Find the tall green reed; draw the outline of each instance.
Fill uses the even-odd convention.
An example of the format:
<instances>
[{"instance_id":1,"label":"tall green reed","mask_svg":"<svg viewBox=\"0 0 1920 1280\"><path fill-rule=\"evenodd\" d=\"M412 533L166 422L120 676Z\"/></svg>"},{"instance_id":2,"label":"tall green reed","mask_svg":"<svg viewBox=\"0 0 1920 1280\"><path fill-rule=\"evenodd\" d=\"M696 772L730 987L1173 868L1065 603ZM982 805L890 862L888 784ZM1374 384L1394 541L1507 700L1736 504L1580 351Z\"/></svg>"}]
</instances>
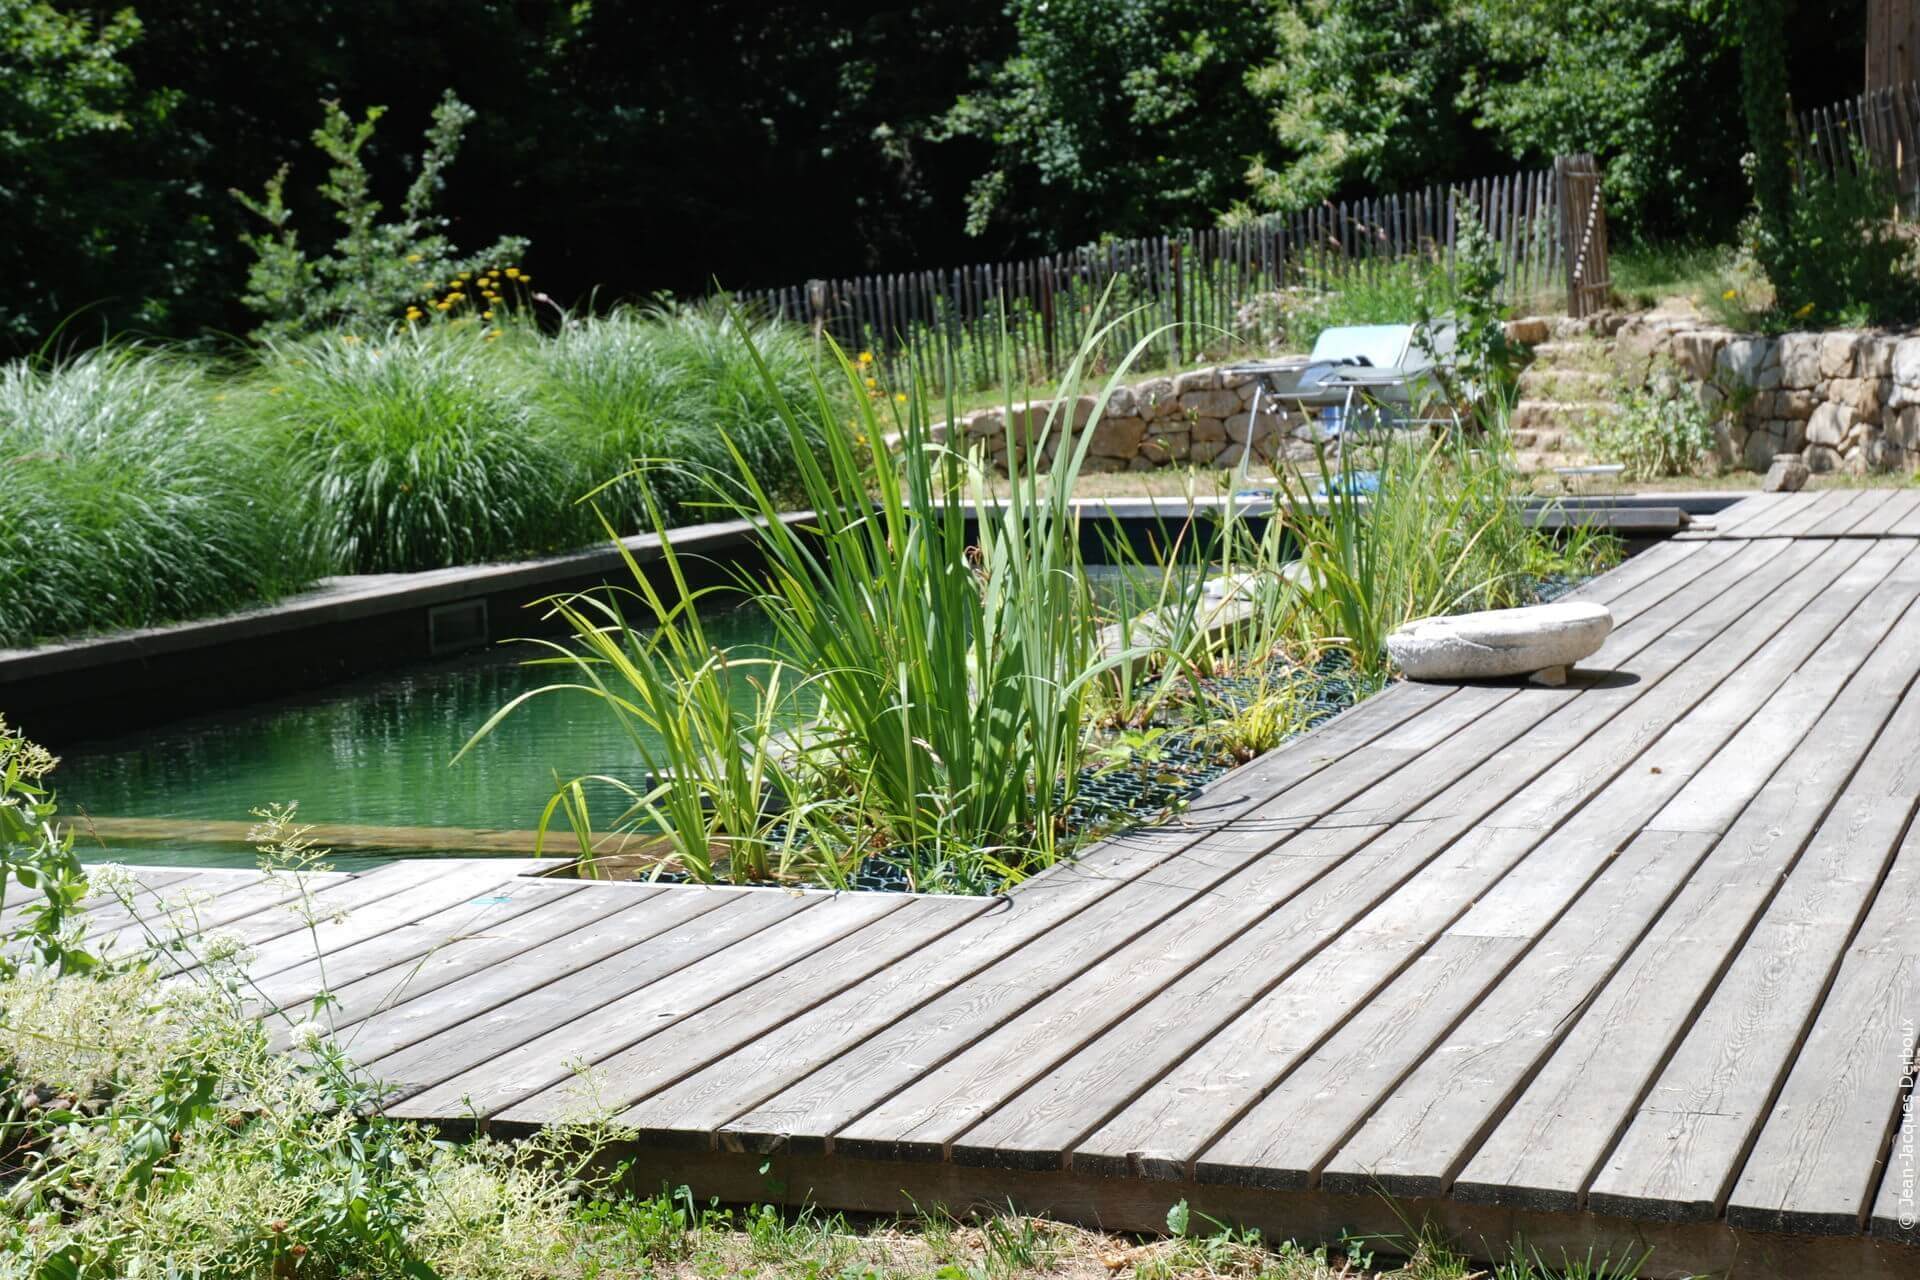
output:
<instances>
[{"instance_id":1,"label":"tall green reed","mask_svg":"<svg viewBox=\"0 0 1920 1280\"><path fill-rule=\"evenodd\" d=\"M1069 432L1082 371L1077 361L1061 386L1057 410L1009 420L1004 479L982 452L966 454L933 440L924 413L884 422L882 405L864 393L860 367L836 350L838 384L816 377L805 400L790 398L749 334L740 334L777 415L808 514L796 521L749 451L724 432L728 469L703 475L709 508L757 524L759 561L736 569L725 591L694 590L669 546L664 593L630 560L631 590L556 602L555 612L576 634L551 657L581 677L563 687L586 693L628 726L647 784L623 783L631 804L619 820L663 830L681 867L699 878L777 876L804 862L808 876L835 881L873 852L904 860L920 888L1022 875L1058 856L1077 773L1086 756L1091 683L1128 656L1104 649L1070 497L1093 434ZM774 634L766 652L744 655L706 642L697 605L738 601L763 612ZM585 779L563 785L553 805L584 830ZM664 512L650 504L649 519L664 532ZM621 599L642 603L631 617Z\"/></svg>"},{"instance_id":2,"label":"tall green reed","mask_svg":"<svg viewBox=\"0 0 1920 1280\"><path fill-rule=\"evenodd\" d=\"M1045 414L1007 409L1002 444L1004 481L982 450L964 453L932 439L918 399L903 420L884 424L874 403L856 395L856 424L863 451L842 431L828 431L819 455L806 448L815 427L836 411L824 382L809 405L780 404L813 522L803 530L781 523L776 499L737 453L735 483L716 492L735 514L762 522L766 569L742 582L773 623L780 659L807 673L830 727L824 751L837 773L857 783L856 800L883 843L924 868L978 857L1005 875L1045 865L1057 856L1086 743L1091 683L1129 655L1105 653L1080 548L1078 515L1070 500L1094 433L1071 431L1085 369L1085 349L1072 362ZM1141 343L1094 395L1093 422ZM856 364L839 355L841 377L857 394L861 379ZM899 427L897 455L884 445L888 425Z\"/></svg>"},{"instance_id":3,"label":"tall green reed","mask_svg":"<svg viewBox=\"0 0 1920 1280\"><path fill-rule=\"evenodd\" d=\"M767 656L711 643L700 610L717 596L738 600L731 587L693 587L671 542L661 541L669 588L664 594L604 521L635 586L549 599L549 614L572 631L572 642L529 640L550 654L528 664L555 668L574 677L524 693L500 709L472 735L462 755L521 704L534 698L568 691L593 698L623 729L639 768L636 776L593 775L561 781L538 823L541 849L556 816L563 816L576 837L579 859L590 872L602 861L634 851L661 868L670 861L698 880L763 881L792 875L813 805L796 798L781 734L796 715L789 673ZM591 810L594 791L619 796L623 809L598 825ZM617 843L593 839L595 826L604 826ZM810 866L810 874L832 878L832 866Z\"/></svg>"}]
</instances>

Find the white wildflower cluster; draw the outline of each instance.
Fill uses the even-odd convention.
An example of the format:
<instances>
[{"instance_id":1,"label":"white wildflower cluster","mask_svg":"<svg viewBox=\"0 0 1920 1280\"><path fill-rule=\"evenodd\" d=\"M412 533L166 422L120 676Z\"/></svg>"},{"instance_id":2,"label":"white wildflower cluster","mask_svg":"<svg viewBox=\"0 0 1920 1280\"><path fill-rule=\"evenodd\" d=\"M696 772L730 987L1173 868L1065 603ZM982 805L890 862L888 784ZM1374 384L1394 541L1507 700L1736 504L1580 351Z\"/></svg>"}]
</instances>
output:
<instances>
[{"instance_id":1,"label":"white wildflower cluster","mask_svg":"<svg viewBox=\"0 0 1920 1280\"><path fill-rule=\"evenodd\" d=\"M126 865L114 861L87 868L87 895L88 899L101 898L111 898L123 901L142 889L142 885Z\"/></svg>"},{"instance_id":2,"label":"white wildflower cluster","mask_svg":"<svg viewBox=\"0 0 1920 1280\"><path fill-rule=\"evenodd\" d=\"M308 1019L292 1026L289 1035L290 1042L295 1049L302 1051L310 1051L326 1037L326 1028L316 1020Z\"/></svg>"},{"instance_id":3,"label":"white wildflower cluster","mask_svg":"<svg viewBox=\"0 0 1920 1280\"><path fill-rule=\"evenodd\" d=\"M230 964L243 966L252 955L252 949L245 939L232 931L216 929L200 935L199 945L204 961L211 965Z\"/></svg>"}]
</instances>

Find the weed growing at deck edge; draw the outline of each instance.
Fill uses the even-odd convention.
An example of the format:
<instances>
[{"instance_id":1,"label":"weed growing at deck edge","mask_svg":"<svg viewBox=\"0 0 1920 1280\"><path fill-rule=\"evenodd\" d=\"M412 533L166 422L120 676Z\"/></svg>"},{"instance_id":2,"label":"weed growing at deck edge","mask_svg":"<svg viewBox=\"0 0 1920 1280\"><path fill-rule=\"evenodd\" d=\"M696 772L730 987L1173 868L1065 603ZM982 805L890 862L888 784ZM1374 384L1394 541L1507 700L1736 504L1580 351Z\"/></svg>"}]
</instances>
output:
<instances>
[{"instance_id":1,"label":"weed growing at deck edge","mask_svg":"<svg viewBox=\"0 0 1920 1280\"><path fill-rule=\"evenodd\" d=\"M799 1277L844 1280L1176 1280L1201 1277L1240 1280L1635 1280L1648 1259L1642 1254L1616 1260L1593 1251L1549 1265L1538 1251L1514 1243L1507 1260L1489 1267L1470 1261L1427 1225L1391 1237L1345 1237L1336 1245L1309 1247L1291 1241L1267 1242L1258 1232L1237 1230L1177 1204L1169 1211L1170 1237L1152 1238L1093 1230L1007 1211L957 1216L934 1204L898 1217L861 1217L760 1205L736 1209L700 1202L684 1186L649 1197L601 1198L584 1203L575 1213L582 1276L644 1275L669 1280L722 1276Z\"/></svg>"}]
</instances>

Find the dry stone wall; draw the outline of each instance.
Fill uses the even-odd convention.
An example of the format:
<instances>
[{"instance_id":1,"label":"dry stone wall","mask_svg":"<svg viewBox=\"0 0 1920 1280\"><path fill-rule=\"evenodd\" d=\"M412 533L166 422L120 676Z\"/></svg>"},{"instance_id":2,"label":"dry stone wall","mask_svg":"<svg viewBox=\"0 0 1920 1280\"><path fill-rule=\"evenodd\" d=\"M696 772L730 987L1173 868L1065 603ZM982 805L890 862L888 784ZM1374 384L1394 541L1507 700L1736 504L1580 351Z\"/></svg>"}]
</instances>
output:
<instances>
[{"instance_id":1,"label":"dry stone wall","mask_svg":"<svg viewBox=\"0 0 1920 1280\"><path fill-rule=\"evenodd\" d=\"M1679 376L1708 411L1721 415L1718 429L1721 458L1725 464L1764 472L1776 454L1800 452L1811 472L1907 470L1920 466L1920 336L1868 331L1807 332L1765 337L1702 324L1697 318L1653 313L1628 320L1615 335L1612 360L1627 385L1642 386L1664 377Z\"/></svg>"},{"instance_id":2,"label":"dry stone wall","mask_svg":"<svg viewBox=\"0 0 1920 1280\"><path fill-rule=\"evenodd\" d=\"M1283 454L1297 458L1312 457L1315 426L1304 416L1280 411L1270 397L1263 397L1257 420L1252 412L1257 380L1223 365L1149 379L1114 391L1099 421L1093 424L1085 469L1096 471L1148 470L1175 464L1235 466L1251 452L1257 460L1268 463ZM1008 408L978 410L956 419L961 439L983 447L1004 470L1010 447L1024 457L1047 419L1052 401L1036 401ZM1076 442L1091 422L1097 397L1081 396L1072 407L1072 429L1063 436L1057 429L1042 450L1049 459L1063 439ZM936 437L946 438L946 424L935 426Z\"/></svg>"}]
</instances>

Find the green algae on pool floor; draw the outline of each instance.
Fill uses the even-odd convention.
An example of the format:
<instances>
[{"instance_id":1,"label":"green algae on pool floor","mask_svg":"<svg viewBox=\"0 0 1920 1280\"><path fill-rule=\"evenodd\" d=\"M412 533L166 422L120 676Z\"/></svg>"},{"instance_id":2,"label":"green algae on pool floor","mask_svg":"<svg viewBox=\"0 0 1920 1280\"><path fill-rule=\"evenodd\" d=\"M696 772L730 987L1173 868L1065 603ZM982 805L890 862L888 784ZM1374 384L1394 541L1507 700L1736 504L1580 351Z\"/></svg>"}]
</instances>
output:
<instances>
[{"instance_id":1,"label":"green algae on pool floor","mask_svg":"<svg viewBox=\"0 0 1920 1280\"><path fill-rule=\"evenodd\" d=\"M343 837L330 863L352 870L410 854L532 853L531 835L558 779L598 773L638 781L644 765L622 727L587 693L565 691L530 699L456 763L453 757L489 716L522 692L575 678L569 668L523 664L551 652L527 643L512 643L118 737L76 744L65 751L56 779L63 810L72 817L83 856L92 859L203 866L252 865L258 858L244 838L253 808L297 801L299 818ZM736 610L708 620L709 635L719 646L761 643L768 634L758 614ZM616 813L625 805L609 787L595 815ZM548 843L559 852L572 847L563 828Z\"/></svg>"}]
</instances>

